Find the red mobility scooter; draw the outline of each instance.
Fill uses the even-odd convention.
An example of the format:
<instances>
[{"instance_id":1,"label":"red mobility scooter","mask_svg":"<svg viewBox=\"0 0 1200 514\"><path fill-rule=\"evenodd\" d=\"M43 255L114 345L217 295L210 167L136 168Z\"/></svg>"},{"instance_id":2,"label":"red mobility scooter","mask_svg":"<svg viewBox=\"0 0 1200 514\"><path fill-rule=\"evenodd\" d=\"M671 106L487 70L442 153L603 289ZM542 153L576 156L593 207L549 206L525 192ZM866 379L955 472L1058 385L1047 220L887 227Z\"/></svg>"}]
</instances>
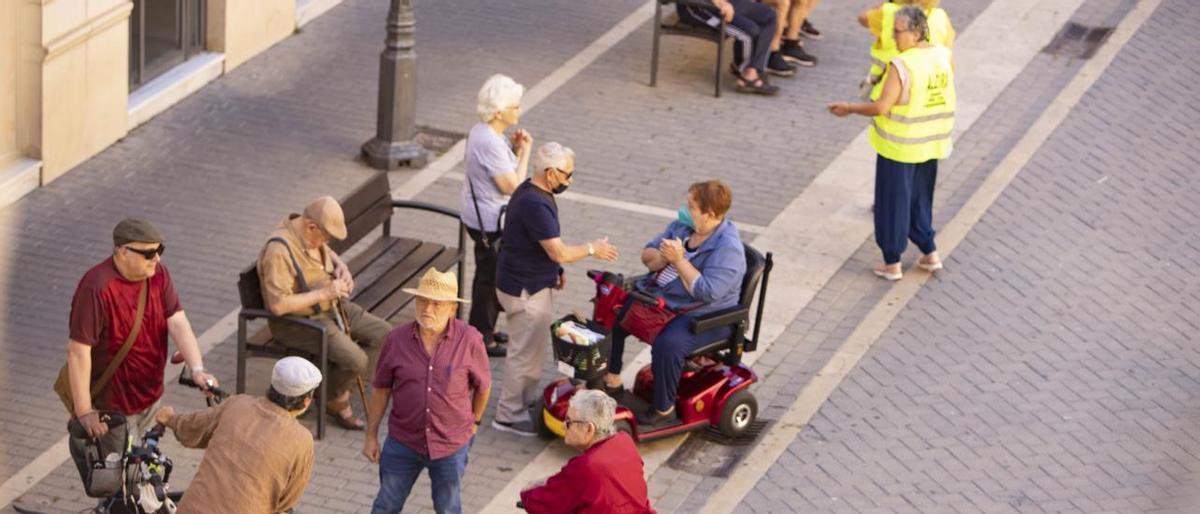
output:
<instances>
[{"instance_id":1,"label":"red mobility scooter","mask_svg":"<svg viewBox=\"0 0 1200 514\"><path fill-rule=\"evenodd\" d=\"M741 287L738 305L707 314L694 321L692 328L694 334L730 325L733 330L731 337L698 348L689 354L679 383L676 406L680 422L651 431L641 432L634 412L645 412L653 400L653 377L650 364L645 366L637 373L632 390L619 398L615 424L617 430L627 432L636 442L645 441L713 426L729 437L736 437L749 427L758 413L757 400L747 388L758 379L754 371L740 362L742 354L756 349L769 275L773 264L771 252L764 256L749 245L744 245L747 268ZM612 301L614 288L620 288L628 295L625 301L662 302L632 289L633 281L608 272L589 271L588 275L596 282L597 292L592 320L579 319L578 315L569 315L553 323L551 338L559 368L566 376L549 384L529 412L539 435L547 439L564 436L564 422L570 399L577 390L590 386L599 389L602 375L606 372L611 342L608 334L621 303ZM571 321L605 337L590 344L582 344L555 335L560 325ZM751 337L747 337L751 306L757 290L758 301Z\"/></svg>"}]
</instances>

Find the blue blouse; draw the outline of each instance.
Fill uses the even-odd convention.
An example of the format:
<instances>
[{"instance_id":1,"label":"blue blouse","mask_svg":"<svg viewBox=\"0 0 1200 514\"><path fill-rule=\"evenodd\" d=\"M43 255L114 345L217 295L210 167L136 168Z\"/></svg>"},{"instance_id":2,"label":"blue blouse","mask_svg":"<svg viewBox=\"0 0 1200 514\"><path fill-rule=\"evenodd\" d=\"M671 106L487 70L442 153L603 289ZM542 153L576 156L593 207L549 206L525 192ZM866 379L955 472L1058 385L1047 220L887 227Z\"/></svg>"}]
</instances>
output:
<instances>
[{"instance_id":1,"label":"blue blouse","mask_svg":"<svg viewBox=\"0 0 1200 514\"><path fill-rule=\"evenodd\" d=\"M739 232L730 220L726 219L717 228L696 250L696 254L689 262L702 273L692 286L692 292L688 292L680 277L661 287L655 284L653 272L637 282L636 287L641 291L664 299L668 307L676 309L701 302L704 306L694 309L690 314L702 314L737 305L739 300L741 286L746 270L746 259ZM685 241L694 231L678 221L672 221L664 231L649 241L644 248L658 248L663 240L677 238Z\"/></svg>"}]
</instances>

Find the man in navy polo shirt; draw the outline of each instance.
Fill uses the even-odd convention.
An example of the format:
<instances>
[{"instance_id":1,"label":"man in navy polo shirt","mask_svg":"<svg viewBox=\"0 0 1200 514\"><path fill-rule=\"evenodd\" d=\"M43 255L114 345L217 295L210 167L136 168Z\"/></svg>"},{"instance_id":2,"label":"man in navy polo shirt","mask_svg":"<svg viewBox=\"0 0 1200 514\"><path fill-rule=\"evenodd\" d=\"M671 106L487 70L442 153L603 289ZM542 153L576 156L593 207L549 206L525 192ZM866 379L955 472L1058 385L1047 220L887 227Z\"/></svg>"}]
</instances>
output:
<instances>
[{"instance_id":1,"label":"man in navy polo shirt","mask_svg":"<svg viewBox=\"0 0 1200 514\"><path fill-rule=\"evenodd\" d=\"M550 337L550 325L554 318L553 289L561 289L565 283L561 265L591 257L610 262L617 260L618 250L604 237L582 245L567 245L561 238L557 207L554 196L565 191L572 181L575 170L573 150L551 141L539 147L534 158L535 174L514 191L508 205L497 269L497 296L505 312L510 338L504 369L503 384L493 425L498 430L529 436L536 435L527 408L535 399Z\"/></svg>"}]
</instances>

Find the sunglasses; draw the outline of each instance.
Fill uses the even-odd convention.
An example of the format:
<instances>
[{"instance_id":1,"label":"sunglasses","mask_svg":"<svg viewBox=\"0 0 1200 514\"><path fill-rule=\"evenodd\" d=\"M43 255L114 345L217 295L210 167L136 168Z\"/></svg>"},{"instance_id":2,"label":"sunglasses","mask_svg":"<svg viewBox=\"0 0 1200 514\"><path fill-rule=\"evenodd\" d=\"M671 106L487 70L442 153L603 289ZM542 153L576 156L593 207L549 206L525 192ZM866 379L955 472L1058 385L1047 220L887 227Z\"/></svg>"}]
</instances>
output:
<instances>
[{"instance_id":1,"label":"sunglasses","mask_svg":"<svg viewBox=\"0 0 1200 514\"><path fill-rule=\"evenodd\" d=\"M564 175L566 181L570 181L572 177L575 172L574 169L572 172L568 173L563 170L559 168L551 168L558 172Z\"/></svg>"},{"instance_id":2,"label":"sunglasses","mask_svg":"<svg viewBox=\"0 0 1200 514\"><path fill-rule=\"evenodd\" d=\"M156 255L161 256L165 250L165 245L161 244L155 248L142 250L127 246L123 247L127 250L138 254L142 256L147 260L152 260Z\"/></svg>"}]
</instances>

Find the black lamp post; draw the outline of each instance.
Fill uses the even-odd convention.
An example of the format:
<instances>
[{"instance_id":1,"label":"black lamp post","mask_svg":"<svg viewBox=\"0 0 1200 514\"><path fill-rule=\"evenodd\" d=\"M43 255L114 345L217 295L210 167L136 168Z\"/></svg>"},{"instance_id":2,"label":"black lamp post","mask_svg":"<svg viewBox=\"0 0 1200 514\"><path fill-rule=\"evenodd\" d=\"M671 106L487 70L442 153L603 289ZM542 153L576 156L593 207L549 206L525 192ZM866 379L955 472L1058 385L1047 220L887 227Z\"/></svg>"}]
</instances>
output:
<instances>
[{"instance_id":1,"label":"black lamp post","mask_svg":"<svg viewBox=\"0 0 1200 514\"><path fill-rule=\"evenodd\" d=\"M413 50L415 21L412 0L391 0L388 16L385 48L380 57L380 69L376 136L362 146L362 153L368 164L374 168L390 170L403 166L420 168L427 164L428 152L414 140L417 134L415 123L416 99L416 55Z\"/></svg>"}]
</instances>

